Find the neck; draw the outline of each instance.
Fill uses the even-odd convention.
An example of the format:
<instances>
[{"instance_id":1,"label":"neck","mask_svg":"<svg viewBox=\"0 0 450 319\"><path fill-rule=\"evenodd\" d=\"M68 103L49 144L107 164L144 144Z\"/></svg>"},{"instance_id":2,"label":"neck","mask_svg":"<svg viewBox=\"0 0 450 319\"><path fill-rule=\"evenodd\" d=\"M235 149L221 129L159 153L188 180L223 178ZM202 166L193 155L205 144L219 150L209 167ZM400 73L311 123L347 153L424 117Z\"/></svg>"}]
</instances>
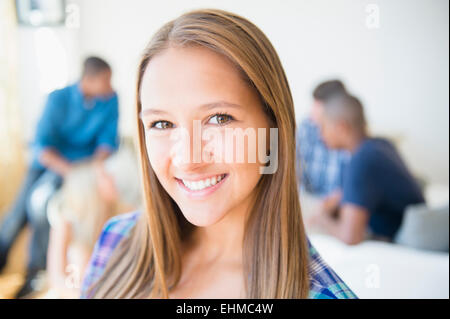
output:
<instances>
[{"instance_id":1,"label":"neck","mask_svg":"<svg viewBox=\"0 0 450 319\"><path fill-rule=\"evenodd\" d=\"M242 264L242 250L245 228L245 223L251 208L252 199L249 197L239 206L234 208L219 222L211 226L205 227L197 227L193 233L191 242L195 250L204 258L201 259L208 262L225 261Z\"/></svg>"},{"instance_id":2,"label":"neck","mask_svg":"<svg viewBox=\"0 0 450 319\"><path fill-rule=\"evenodd\" d=\"M89 99L93 97L93 96L89 90L88 88L88 84L87 84L85 79L82 78L80 81L80 89L84 98L87 99Z\"/></svg>"},{"instance_id":3,"label":"neck","mask_svg":"<svg viewBox=\"0 0 450 319\"><path fill-rule=\"evenodd\" d=\"M349 150L351 153L355 153L356 151L364 140L368 137L366 133L356 133L356 132L350 135L349 135L349 136L345 144L345 149Z\"/></svg>"}]
</instances>

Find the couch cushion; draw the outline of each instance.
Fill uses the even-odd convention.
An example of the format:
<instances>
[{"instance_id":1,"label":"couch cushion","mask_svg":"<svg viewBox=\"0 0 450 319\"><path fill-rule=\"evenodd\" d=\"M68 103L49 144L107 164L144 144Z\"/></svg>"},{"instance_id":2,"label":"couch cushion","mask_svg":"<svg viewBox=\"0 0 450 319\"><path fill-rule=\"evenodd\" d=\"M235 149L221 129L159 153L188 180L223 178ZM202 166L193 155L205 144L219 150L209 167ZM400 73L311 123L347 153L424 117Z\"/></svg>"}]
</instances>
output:
<instances>
[{"instance_id":1,"label":"couch cushion","mask_svg":"<svg viewBox=\"0 0 450 319\"><path fill-rule=\"evenodd\" d=\"M449 207L448 203L444 206L436 208L431 208L424 204L414 205L407 207L401 226L395 237L394 242L414 248L449 252Z\"/></svg>"}]
</instances>

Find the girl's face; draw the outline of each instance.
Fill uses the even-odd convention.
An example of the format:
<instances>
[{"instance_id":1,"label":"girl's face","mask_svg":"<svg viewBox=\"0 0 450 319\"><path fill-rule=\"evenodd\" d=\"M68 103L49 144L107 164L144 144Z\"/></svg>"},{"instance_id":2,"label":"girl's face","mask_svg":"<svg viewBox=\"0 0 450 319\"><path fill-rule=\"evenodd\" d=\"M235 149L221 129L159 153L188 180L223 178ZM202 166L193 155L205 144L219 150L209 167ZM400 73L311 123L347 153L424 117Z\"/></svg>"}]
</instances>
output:
<instances>
[{"instance_id":1,"label":"girl's face","mask_svg":"<svg viewBox=\"0 0 450 319\"><path fill-rule=\"evenodd\" d=\"M141 118L146 130L145 134L148 159L161 184L178 205L188 221L197 226L207 226L215 224L227 215L238 211L248 203L261 176L259 169L262 164L258 156L258 128L264 128L269 137L269 122L256 92L246 84L232 64L225 58L211 50L201 47L177 48L171 47L150 60L142 79L141 94L142 111ZM239 133L249 133L241 145L238 141ZM230 133L235 134L232 138L233 143L225 143ZM256 143L256 150L250 147ZM238 160L238 154L244 154Z\"/></svg>"}]
</instances>

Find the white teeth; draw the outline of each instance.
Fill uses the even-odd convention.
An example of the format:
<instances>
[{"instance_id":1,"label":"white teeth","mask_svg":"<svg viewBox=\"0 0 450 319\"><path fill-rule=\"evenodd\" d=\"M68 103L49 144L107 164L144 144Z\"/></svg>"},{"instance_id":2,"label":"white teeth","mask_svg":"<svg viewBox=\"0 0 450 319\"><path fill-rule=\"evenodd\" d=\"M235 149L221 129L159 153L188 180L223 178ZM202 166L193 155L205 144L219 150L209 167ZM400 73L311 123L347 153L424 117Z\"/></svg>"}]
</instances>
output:
<instances>
[{"instance_id":1,"label":"white teeth","mask_svg":"<svg viewBox=\"0 0 450 319\"><path fill-rule=\"evenodd\" d=\"M225 174L221 175L215 176L214 177L203 180L197 181L192 181L182 180L183 184L189 189L195 191L204 189L212 186L216 184L222 180L224 178Z\"/></svg>"}]
</instances>

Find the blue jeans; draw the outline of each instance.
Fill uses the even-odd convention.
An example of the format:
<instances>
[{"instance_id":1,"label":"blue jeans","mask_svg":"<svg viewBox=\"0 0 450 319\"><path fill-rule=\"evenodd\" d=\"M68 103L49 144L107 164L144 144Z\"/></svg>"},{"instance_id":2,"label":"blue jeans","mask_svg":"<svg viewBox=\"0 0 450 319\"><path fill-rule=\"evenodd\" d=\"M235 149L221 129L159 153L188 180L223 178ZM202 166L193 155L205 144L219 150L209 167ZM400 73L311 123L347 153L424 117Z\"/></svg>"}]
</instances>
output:
<instances>
[{"instance_id":1,"label":"blue jeans","mask_svg":"<svg viewBox=\"0 0 450 319\"><path fill-rule=\"evenodd\" d=\"M19 193L9 212L7 212L0 226L0 271L6 263L8 253L20 232L28 222L30 224L32 232L29 247L29 258L27 268L27 273L33 273L39 270L46 268L46 260L49 237L50 226L47 217L47 204L49 200L62 183L62 177L50 170L44 169L29 168Z\"/></svg>"}]
</instances>

